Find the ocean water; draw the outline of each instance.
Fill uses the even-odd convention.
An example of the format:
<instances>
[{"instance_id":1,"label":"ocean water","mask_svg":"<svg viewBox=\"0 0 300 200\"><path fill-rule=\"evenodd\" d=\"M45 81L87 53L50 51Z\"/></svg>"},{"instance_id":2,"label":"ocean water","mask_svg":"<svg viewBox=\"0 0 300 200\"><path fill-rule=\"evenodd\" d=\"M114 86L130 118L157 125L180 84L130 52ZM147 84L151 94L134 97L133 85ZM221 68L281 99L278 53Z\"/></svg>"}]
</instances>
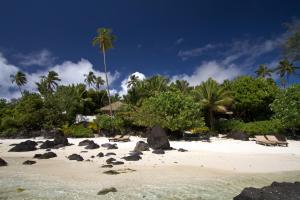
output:
<instances>
[{"instance_id":1,"label":"ocean water","mask_svg":"<svg viewBox=\"0 0 300 200\"><path fill-rule=\"evenodd\" d=\"M18 175L18 174L8 177L0 177L0 199L25 200L45 200L68 199L77 200L110 199L120 199L129 200L134 199L157 200L228 200L239 194L244 187L260 187L268 185L274 181L285 181L289 182L300 181L300 171L295 172L289 172L269 174L243 174L228 176L218 178L194 179L190 181L179 181L172 183L168 182L168 183L144 184L137 184L129 182L117 187L117 192L99 196L97 193L101 188L97 182L85 183L75 182L66 184L63 180L56 180L46 181L41 177L37 177L33 179L28 179ZM24 191L20 192L18 188L26 189Z\"/></svg>"}]
</instances>

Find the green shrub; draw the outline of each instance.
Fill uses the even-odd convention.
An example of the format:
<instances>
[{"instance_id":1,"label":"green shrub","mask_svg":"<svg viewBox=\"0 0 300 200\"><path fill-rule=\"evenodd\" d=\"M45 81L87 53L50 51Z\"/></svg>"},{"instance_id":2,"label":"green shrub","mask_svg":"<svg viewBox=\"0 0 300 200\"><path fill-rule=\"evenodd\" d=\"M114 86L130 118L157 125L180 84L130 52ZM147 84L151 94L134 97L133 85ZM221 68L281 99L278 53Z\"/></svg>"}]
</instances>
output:
<instances>
[{"instance_id":1,"label":"green shrub","mask_svg":"<svg viewBox=\"0 0 300 200\"><path fill-rule=\"evenodd\" d=\"M87 128L86 128L81 124L77 125L75 125L67 126L68 125L63 126L62 131L63 129L64 134L69 137L73 137L77 138L84 137L92 137L93 135L93 131L91 129Z\"/></svg>"},{"instance_id":2,"label":"green shrub","mask_svg":"<svg viewBox=\"0 0 300 200\"><path fill-rule=\"evenodd\" d=\"M106 131L116 130L120 131L123 130L124 124L124 120L120 117L117 115L113 117L110 117L110 116L106 114L101 114L103 115L98 115L96 119L94 121L96 124L99 130L108 130Z\"/></svg>"},{"instance_id":3,"label":"green shrub","mask_svg":"<svg viewBox=\"0 0 300 200\"><path fill-rule=\"evenodd\" d=\"M0 133L0 136L3 137L12 137L16 135L17 135L18 131L18 129L16 128L8 128L6 129Z\"/></svg>"},{"instance_id":4,"label":"green shrub","mask_svg":"<svg viewBox=\"0 0 300 200\"><path fill-rule=\"evenodd\" d=\"M219 121L218 126L218 131L223 132L241 132L246 133L251 136L255 135L272 134L283 133L284 128L282 124L279 120L270 120L262 121L250 122L246 123L236 120L222 120L224 121Z\"/></svg>"}]
</instances>

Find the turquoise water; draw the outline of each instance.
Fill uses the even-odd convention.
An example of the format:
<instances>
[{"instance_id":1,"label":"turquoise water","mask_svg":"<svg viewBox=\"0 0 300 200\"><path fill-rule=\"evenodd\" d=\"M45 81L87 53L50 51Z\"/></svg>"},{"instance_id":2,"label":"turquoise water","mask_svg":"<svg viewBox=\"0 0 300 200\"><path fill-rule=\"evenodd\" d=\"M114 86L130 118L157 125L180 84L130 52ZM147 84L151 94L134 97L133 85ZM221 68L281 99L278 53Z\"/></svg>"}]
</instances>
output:
<instances>
[{"instance_id":1,"label":"turquoise water","mask_svg":"<svg viewBox=\"0 0 300 200\"><path fill-rule=\"evenodd\" d=\"M256 187L260 187L268 185L274 181L287 181L292 182L300 180L300 172L284 172L286 173L266 174L243 174L228 176L220 178L202 179L194 179L190 181L169 183L165 183L138 185L129 182L125 185L117 187L118 192L109 194L102 196L98 196L97 192L101 189L100 185L101 181L98 183L83 183L78 182L66 184L64 181L54 180L56 181L46 181L38 178L34 179L25 179L17 174L15 176L7 177L1 177L0 182L0 199L27 200L32 200L43 199L47 200L52 199L83 199L87 200L100 199L126 199L167 200L177 200L181 199L200 200L224 200L231 199L238 194L245 187L253 186ZM22 192L17 192L17 188L21 188L26 189Z\"/></svg>"}]
</instances>

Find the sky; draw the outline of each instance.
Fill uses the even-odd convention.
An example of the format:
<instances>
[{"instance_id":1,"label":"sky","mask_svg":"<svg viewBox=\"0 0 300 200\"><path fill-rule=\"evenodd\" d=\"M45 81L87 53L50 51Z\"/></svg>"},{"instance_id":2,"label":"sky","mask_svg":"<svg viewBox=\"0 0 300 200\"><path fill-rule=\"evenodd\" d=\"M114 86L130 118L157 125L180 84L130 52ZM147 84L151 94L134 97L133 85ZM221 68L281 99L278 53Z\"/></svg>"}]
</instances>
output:
<instances>
[{"instance_id":1,"label":"sky","mask_svg":"<svg viewBox=\"0 0 300 200\"><path fill-rule=\"evenodd\" d=\"M283 23L288 22L292 23L300 18L300 0L247 0L243 1L237 0L199 0L112 0L108 1L96 0L83 1L79 0L66 1L58 0L29 0L25 1L15 0L0 0L0 98L15 98L20 96L16 87L11 84L10 75L20 70L26 73L29 83L23 88L32 91L36 91L35 83L50 70L58 72L62 80L61 84L84 83L84 77L89 71L93 71L104 78L103 58L97 47L93 47L91 42L96 33L97 28L102 27L111 28L116 38L113 49L107 52L107 61L112 93L127 94L126 81L130 75L134 73L143 78L159 74L169 77L171 81L179 79L185 79L193 86L199 84L211 76L219 82L228 79L232 79L240 75L253 75L259 64L265 64L273 69L281 58L281 51L280 47L287 34ZM300 82L300 79L292 78L291 83ZM278 78L275 74L274 79Z\"/></svg>"}]
</instances>

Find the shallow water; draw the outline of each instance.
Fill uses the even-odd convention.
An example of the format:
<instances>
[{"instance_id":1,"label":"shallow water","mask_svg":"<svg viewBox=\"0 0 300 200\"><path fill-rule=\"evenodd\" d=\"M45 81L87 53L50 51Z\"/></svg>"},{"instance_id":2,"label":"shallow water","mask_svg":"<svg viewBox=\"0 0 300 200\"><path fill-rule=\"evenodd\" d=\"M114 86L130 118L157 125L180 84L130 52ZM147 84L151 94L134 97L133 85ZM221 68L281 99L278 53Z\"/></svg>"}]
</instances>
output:
<instances>
[{"instance_id":1,"label":"shallow water","mask_svg":"<svg viewBox=\"0 0 300 200\"><path fill-rule=\"evenodd\" d=\"M0 199L29 200L43 199L47 200L52 199L83 199L87 200L92 199L141 199L152 200L156 199L173 200L185 199L214 200L224 200L231 199L238 194L245 187L260 187L268 185L274 181L287 181L289 182L300 181L300 171L295 172L287 172L268 174L237 174L216 178L196 178L190 181L185 181L170 183L162 183L139 185L133 183L129 183L117 187L118 192L114 193L110 193L104 196L98 196L97 193L101 188L99 183L92 182L81 184L80 182L66 183L62 180L56 180L46 181L42 178L37 176L29 179L17 173L15 175L8 177L1 177L0 182ZM18 192L16 188L21 188L26 189L22 192Z\"/></svg>"}]
</instances>

